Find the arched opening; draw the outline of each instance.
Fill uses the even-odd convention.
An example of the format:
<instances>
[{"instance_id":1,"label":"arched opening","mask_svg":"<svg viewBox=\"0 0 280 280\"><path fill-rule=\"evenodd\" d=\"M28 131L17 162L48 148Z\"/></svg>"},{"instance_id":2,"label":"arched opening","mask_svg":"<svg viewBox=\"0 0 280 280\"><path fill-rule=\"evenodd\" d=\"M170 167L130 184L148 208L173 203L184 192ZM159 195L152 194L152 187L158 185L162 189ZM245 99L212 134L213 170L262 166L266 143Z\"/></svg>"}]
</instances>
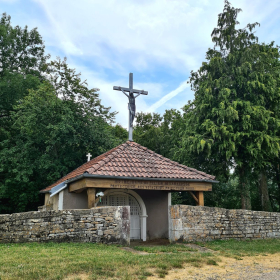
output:
<instances>
[{"instance_id":1,"label":"arched opening","mask_svg":"<svg viewBox=\"0 0 280 280\"><path fill-rule=\"evenodd\" d=\"M146 220L147 216L146 207L141 197L135 192L131 190L106 190L102 199L101 202L99 200L96 204L96 206L130 206L130 239L141 239L146 242Z\"/></svg>"}]
</instances>

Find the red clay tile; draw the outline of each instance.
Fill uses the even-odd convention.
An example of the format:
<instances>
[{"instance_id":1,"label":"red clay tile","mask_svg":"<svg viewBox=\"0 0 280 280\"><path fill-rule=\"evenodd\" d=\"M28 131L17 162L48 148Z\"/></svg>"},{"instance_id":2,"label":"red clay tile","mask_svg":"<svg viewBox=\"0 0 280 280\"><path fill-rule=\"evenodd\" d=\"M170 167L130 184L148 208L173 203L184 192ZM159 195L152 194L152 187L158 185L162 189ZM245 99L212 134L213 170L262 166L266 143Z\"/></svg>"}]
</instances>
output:
<instances>
[{"instance_id":1,"label":"red clay tile","mask_svg":"<svg viewBox=\"0 0 280 280\"><path fill-rule=\"evenodd\" d=\"M100 175L106 175L123 177L156 178L192 179L203 180L214 180L216 176L209 175L205 173L170 160L134 142L129 141L101 155L82 165L42 191L47 191L65 180L73 178L84 173Z\"/></svg>"}]
</instances>

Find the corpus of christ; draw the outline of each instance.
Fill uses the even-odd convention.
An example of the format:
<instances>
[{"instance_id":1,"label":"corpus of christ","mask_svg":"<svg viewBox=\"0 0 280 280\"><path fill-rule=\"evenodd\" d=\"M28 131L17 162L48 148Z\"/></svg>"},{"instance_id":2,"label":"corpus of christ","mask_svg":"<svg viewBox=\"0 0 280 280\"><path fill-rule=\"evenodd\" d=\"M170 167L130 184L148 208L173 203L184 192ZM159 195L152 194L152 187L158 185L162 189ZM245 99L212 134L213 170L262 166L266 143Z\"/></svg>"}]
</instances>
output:
<instances>
[{"instance_id":1,"label":"corpus of christ","mask_svg":"<svg viewBox=\"0 0 280 280\"><path fill-rule=\"evenodd\" d=\"M116 90L121 91L127 96L129 101L128 105L129 115L129 141L133 141L133 122L136 112L136 107L135 100L140 94L147 95L148 93L147 91L141 90L133 89L133 73L130 73L129 76L129 88L127 88L119 86L114 86L113 89ZM136 95L133 94L135 93Z\"/></svg>"}]
</instances>

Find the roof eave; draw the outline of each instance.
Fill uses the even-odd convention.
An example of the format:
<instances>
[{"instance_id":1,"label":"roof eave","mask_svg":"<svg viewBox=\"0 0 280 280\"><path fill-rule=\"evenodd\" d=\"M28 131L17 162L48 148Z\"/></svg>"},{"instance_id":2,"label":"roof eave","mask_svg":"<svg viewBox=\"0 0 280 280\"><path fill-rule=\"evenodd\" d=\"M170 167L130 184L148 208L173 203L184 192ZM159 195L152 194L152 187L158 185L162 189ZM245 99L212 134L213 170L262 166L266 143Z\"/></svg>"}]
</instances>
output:
<instances>
[{"instance_id":1,"label":"roof eave","mask_svg":"<svg viewBox=\"0 0 280 280\"><path fill-rule=\"evenodd\" d=\"M85 178L89 178L108 179L125 179L130 180L149 181L170 181L197 182L217 183L219 183L219 181L206 179L188 179L168 178L157 178L137 177L131 177L125 176L119 177L121 176L103 175L98 175L85 173L72 178L71 178L65 181L66 184L71 183L80 179ZM45 190L47 191L42 190L44 191L40 191L40 193L50 193L50 190Z\"/></svg>"},{"instance_id":2,"label":"roof eave","mask_svg":"<svg viewBox=\"0 0 280 280\"><path fill-rule=\"evenodd\" d=\"M81 176L87 178L95 178L114 179L125 179L130 180L149 181L175 181L194 182L205 182L214 183L218 183L220 182L215 180L201 179L187 179L169 178L157 178L139 177L131 177L125 176L119 177L121 176L102 175L97 175L85 173ZM72 182L72 180L73 179L73 181L78 180L75 178L71 178L68 182Z\"/></svg>"}]
</instances>

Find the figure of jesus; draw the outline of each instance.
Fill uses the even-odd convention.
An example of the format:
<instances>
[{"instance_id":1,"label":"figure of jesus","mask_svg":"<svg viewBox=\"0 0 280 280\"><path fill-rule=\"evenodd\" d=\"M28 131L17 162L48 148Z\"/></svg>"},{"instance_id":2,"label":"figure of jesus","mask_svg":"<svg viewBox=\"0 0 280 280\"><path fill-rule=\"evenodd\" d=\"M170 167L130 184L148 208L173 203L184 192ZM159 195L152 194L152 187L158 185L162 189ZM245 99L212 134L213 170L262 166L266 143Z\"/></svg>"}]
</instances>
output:
<instances>
[{"instance_id":1,"label":"figure of jesus","mask_svg":"<svg viewBox=\"0 0 280 280\"><path fill-rule=\"evenodd\" d=\"M130 116L129 114L130 127L133 127L133 122L136 112L135 97L133 93L129 93L129 101L128 106L129 112Z\"/></svg>"},{"instance_id":2,"label":"figure of jesus","mask_svg":"<svg viewBox=\"0 0 280 280\"><path fill-rule=\"evenodd\" d=\"M147 91L141 90L133 89L133 75L131 72L129 75L129 88L126 88L118 86L114 86L113 89L116 90L121 91L128 97L129 101L128 105L129 113L129 140L132 141L133 127L133 122L136 112L135 98L137 98L140 94L145 95L149 94L148 93ZM136 95L133 94L135 93Z\"/></svg>"}]
</instances>

